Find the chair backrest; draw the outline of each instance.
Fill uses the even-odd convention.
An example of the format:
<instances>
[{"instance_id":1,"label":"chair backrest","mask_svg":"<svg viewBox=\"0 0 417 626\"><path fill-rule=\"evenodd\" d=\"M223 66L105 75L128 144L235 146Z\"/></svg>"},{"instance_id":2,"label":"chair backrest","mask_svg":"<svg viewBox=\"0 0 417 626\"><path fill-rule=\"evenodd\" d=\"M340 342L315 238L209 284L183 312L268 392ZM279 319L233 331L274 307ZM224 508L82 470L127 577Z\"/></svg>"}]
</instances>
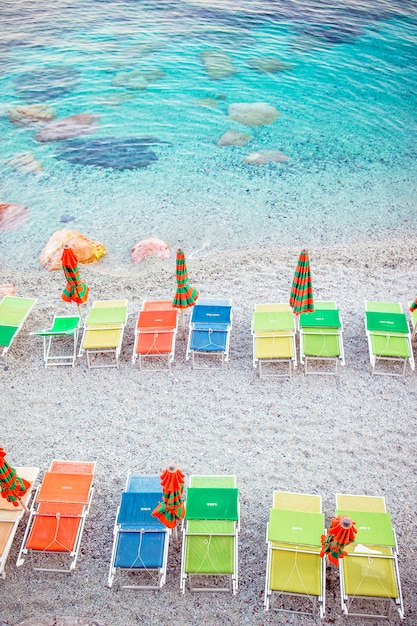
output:
<instances>
[{"instance_id":1,"label":"chair backrest","mask_svg":"<svg viewBox=\"0 0 417 626\"><path fill-rule=\"evenodd\" d=\"M284 312L288 311L292 313L291 307L290 307L289 303L255 303L255 312Z\"/></svg>"},{"instance_id":2,"label":"chair backrest","mask_svg":"<svg viewBox=\"0 0 417 626\"><path fill-rule=\"evenodd\" d=\"M158 309L154 310L140 311L138 315L137 328L139 330L172 330L176 328L178 317L176 309L166 310Z\"/></svg>"},{"instance_id":3,"label":"chair backrest","mask_svg":"<svg viewBox=\"0 0 417 626\"><path fill-rule=\"evenodd\" d=\"M126 483L125 491L135 492L139 492L143 493L146 492L157 492L162 493L161 480L159 475L150 475L138 474L131 472L129 472Z\"/></svg>"},{"instance_id":4,"label":"chair backrest","mask_svg":"<svg viewBox=\"0 0 417 626\"><path fill-rule=\"evenodd\" d=\"M391 302L375 301L371 301L365 300L365 310L373 312L396 313L402 313L403 311L402 306L400 302Z\"/></svg>"},{"instance_id":5,"label":"chair backrest","mask_svg":"<svg viewBox=\"0 0 417 626\"><path fill-rule=\"evenodd\" d=\"M174 310L176 313L179 310L172 306L172 300L154 300L156 301L144 300L142 307L142 311L147 311Z\"/></svg>"},{"instance_id":6,"label":"chair backrest","mask_svg":"<svg viewBox=\"0 0 417 626\"><path fill-rule=\"evenodd\" d=\"M322 499L320 495L291 492L273 491L273 508L277 508L298 511L304 512L321 513L322 509Z\"/></svg>"},{"instance_id":7,"label":"chair backrest","mask_svg":"<svg viewBox=\"0 0 417 626\"><path fill-rule=\"evenodd\" d=\"M196 304L193 308L191 316L191 323L196 324L203 324L208 326L223 325L229 325L231 322L231 306L220 305L222 306L204 305Z\"/></svg>"},{"instance_id":8,"label":"chair backrest","mask_svg":"<svg viewBox=\"0 0 417 626\"><path fill-rule=\"evenodd\" d=\"M0 324L5 325L20 326L28 315L35 303L37 299L29 298L25 298L14 296L4 296L0 303Z\"/></svg>"},{"instance_id":9,"label":"chair backrest","mask_svg":"<svg viewBox=\"0 0 417 626\"><path fill-rule=\"evenodd\" d=\"M161 497L161 492L129 492L122 492L121 502L119 512L117 519L117 523L124 524L138 524L142 523L154 526L161 526L161 523L154 517L152 517L152 512L159 504Z\"/></svg>"},{"instance_id":10,"label":"chair backrest","mask_svg":"<svg viewBox=\"0 0 417 626\"><path fill-rule=\"evenodd\" d=\"M189 478L189 483L190 487L217 488L232 488L236 487L236 476L232 475L191 475Z\"/></svg>"},{"instance_id":11,"label":"chair backrest","mask_svg":"<svg viewBox=\"0 0 417 626\"><path fill-rule=\"evenodd\" d=\"M386 507L385 498L381 496L354 495L350 494L336 494L336 508L354 511L386 512Z\"/></svg>"},{"instance_id":12,"label":"chair backrest","mask_svg":"<svg viewBox=\"0 0 417 626\"><path fill-rule=\"evenodd\" d=\"M217 488L189 487L187 491L186 510L185 518L196 520L221 520L238 521L238 488Z\"/></svg>"}]
</instances>

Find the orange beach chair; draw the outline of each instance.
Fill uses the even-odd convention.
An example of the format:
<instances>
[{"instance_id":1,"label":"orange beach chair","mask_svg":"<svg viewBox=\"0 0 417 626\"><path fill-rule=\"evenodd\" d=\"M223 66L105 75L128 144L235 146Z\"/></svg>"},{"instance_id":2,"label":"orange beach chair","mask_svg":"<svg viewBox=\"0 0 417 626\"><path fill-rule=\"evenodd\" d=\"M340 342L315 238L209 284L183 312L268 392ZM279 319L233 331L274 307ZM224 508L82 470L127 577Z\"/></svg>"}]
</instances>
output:
<instances>
[{"instance_id":1,"label":"orange beach chair","mask_svg":"<svg viewBox=\"0 0 417 626\"><path fill-rule=\"evenodd\" d=\"M157 359L160 357L167 359L169 370L174 359L175 353L175 344L177 332L178 316L178 311L172 306L171 301L145 301L142 309L138 314L135 332L135 339L132 360L134 364L138 358L140 370L142 367L144 359L150 357Z\"/></svg>"},{"instance_id":2,"label":"orange beach chair","mask_svg":"<svg viewBox=\"0 0 417 626\"><path fill-rule=\"evenodd\" d=\"M42 483L38 488L34 497L26 530L22 543L17 562L18 567L26 561L26 555L30 554L33 569L58 572L71 572L75 567L78 556L85 523L89 510L94 489L93 482L95 467L95 463L63 461L54 460L51 465L50 470L45 473Z\"/></svg>"}]
</instances>

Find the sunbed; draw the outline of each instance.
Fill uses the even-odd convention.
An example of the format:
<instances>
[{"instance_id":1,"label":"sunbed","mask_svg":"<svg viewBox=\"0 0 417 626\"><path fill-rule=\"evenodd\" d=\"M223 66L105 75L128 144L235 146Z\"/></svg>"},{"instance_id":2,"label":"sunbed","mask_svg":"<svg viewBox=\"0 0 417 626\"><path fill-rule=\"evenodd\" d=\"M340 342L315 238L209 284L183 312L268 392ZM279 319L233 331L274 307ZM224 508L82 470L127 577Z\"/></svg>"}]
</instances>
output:
<instances>
[{"instance_id":1,"label":"sunbed","mask_svg":"<svg viewBox=\"0 0 417 626\"><path fill-rule=\"evenodd\" d=\"M321 511L321 496L315 495L275 491L273 495L273 506L270 510L269 522L267 526L267 562L264 601L266 612L271 608L280 611L310 615L318 615L324 619L325 611L325 561L320 557L321 537L324 531L324 516Z\"/></svg>"},{"instance_id":2,"label":"sunbed","mask_svg":"<svg viewBox=\"0 0 417 626\"><path fill-rule=\"evenodd\" d=\"M221 357L221 365L228 361L229 355L230 335L232 324L232 306L230 300L213 298L208 300L202 300L192 308L186 352L186 359L192 359L193 368L201 367L201 360L200 356L207 357Z\"/></svg>"},{"instance_id":3,"label":"sunbed","mask_svg":"<svg viewBox=\"0 0 417 626\"><path fill-rule=\"evenodd\" d=\"M55 316L53 322L52 327L48 329L36 331L32 334L43 338L43 354L45 367L53 365L69 365L74 366L77 354L77 346L80 324L80 315L74 316Z\"/></svg>"},{"instance_id":4,"label":"sunbed","mask_svg":"<svg viewBox=\"0 0 417 626\"><path fill-rule=\"evenodd\" d=\"M75 569L79 553L84 527L89 510L94 490L93 483L95 467L95 463L53 460L34 496L26 529L17 561L18 566L23 565L29 554L33 570L42 570L56 572L70 572Z\"/></svg>"},{"instance_id":5,"label":"sunbed","mask_svg":"<svg viewBox=\"0 0 417 626\"><path fill-rule=\"evenodd\" d=\"M79 356L86 352L88 369L108 367L118 367L123 337L128 315L127 310L128 300L102 300L104 301L94 301L92 307L89 311L84 324L84 329L80 347ZM114 355L114 359L99 358L98 355L108 354Z\"/></svg>"},{"instance_id":6,"label":"sunbed","mask_svg":"<svg viewBox=\"0 0 417 626\"><path fill-rule=\"evenodd\" d=\"M365 301L365 323L372 374L398 376L405 376L408 362L412 371L415 367L413 352L411 342L411 335L406 316L403 312L401 303L395 302ZM403 366L399 371L390 367L394 362Z\"/></svg>"},{"instance_id":7,"label":"sunbed","mask_svg":"<svg viewBox=\"0 0 417 626\"><path fill-rule=\"evenodd\" d=\"M379 620L392 618L392 608L397 609L400 618L404 619L404 610L398 564L396 535L391 522L391 516L386 512L385 499L380 497L362 495L338 494L336 498L336 515L342 514L346 515L356 522L357 533L354 542L344 548L348 555L339 560L341 603L343 613L348 616L359 617L370 617Z\"/></svg>"},{"instance_id":8,"label":"sunbed","mask_svg":"<svg viewBox=\"0 0 417 626\"><path fill-rule=\"evenodd\" d=\"M122 494L115 521L113 546L107 586L112 587L117 572L120 587L134 589L159 589L165 584L167 565L169 538L169 530L156 518L152 516L152 512L161 499L161 485L159 475L142 475L129 472L124 492Z\"/></svg>"},{"instance_id":9,"label":"sunbed","mask_svg":"<svg viewBox=\"0 0 417 626\"><path fill-rule=\"evenodd\" d=\"M27 317L31 311L37 299L29 298L25 298L13 296L4 296L0 303L0 348L1 352L0 356L5 358L7 363L7 354L12 345L15 338L20 331Z\"/></svg>"},{"instance_id":10,"label":"sunbed","mask_svg":"<svg viewBox=\"0 0 417 626\"><path fill-rule=\"evenodd\" d=\"M230 591L235 595L238 587L238 543L239 521L239 498L235 476L190 476L190 485L187 490L185 519L183 523L183 536L180 589L185 593L187 580L190 591Z\"/></svg>"},{"instance_id":11,"label":"sunbed","mask_svg":"<svg viewBox=\"0 0 417 626\"><path fill-rule=\"evenodd\" d=\"M146 301L143 306L142 311L139 311L135 330L135 339L132 358L134 364L138 358L140 369L143 369L143 364L146 358L152 359L156 362L166 360L169 370L174 359L175 353L175 344L177 332L178 320L178 311L172 305L170 301Z\"/></svg>"},{"instance_id":12,"label":"sunbed","mask_svg":"<svg viewBox=\"0 0 417 626\"><path fill-rule=\"evenodd\" d=\"M297 365L295 339L295 326L294 317L288 304L265 304L255 305L252 321L253 353L253 365L255 369L259 364L259 375L280 377L287 376L291 377L292 368ZM288 365L288 369L283 370L278 366L283 363ZM269 365L263 369L265 364Z\"/></svg>"},{"instance_id":13,"label":"sunbed","mask_svg":"<svg viewBox=\"0 0 417 626\"><path fill-rule=\"evenodd\" d=\"M300 357L300 363L304 365L305 374L339 375L339 364L344 365L345 363L343 340L343 326L340 313L334 301L316 301L314 307L314 312L302 313L299 319ZM309 370L307 365L311 362L319 366ZM334 368L326 369L325 364L334 365Z\"/></svg>"},{"instance_id":14,"label":"sunbed","mask_svg":"<svg viewBox=\"0 0 417 626\"><path fill-rule=\"evenodd\" d=\"M33 494L33 488L39 472L39 468L35 467L15 467L16 474L27 481L32 485L20 499L21 501L17 507L4 498L0 498L0 574L3 579L6 577L5 567L9 555L10 549L14 540L18 526L25 512L23 505L28 506L30 499Z\"/></svg>"}]
</instances>

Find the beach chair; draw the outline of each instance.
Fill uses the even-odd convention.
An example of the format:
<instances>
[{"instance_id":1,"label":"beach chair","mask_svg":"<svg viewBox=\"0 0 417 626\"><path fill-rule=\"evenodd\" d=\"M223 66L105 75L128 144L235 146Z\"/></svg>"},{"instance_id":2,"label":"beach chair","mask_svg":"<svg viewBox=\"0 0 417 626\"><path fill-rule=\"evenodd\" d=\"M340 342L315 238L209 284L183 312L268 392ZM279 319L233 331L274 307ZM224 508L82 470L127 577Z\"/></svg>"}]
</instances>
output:
<instances>
[{"instance_id":1,"label":"beach chair","mask_svg":"<svg viewBox=\"0 0 417 626\"><path fill-rule=\"evenodd\" d=\"M347 555L339 561L339 569L342 612L347 616L370 617L380 620L391 618L393 608L397 610L400 618L404 619L404 610L398 564L396 535L391 522L391 516L386 510L384 497L343 494L337 494L336 499L336 515L342 514L346 515L356 522L357 534L353 543L345 547Z\"/></svg>"},{"instance_id":2,"label":"beach chair","mask_svg":"<svg viewBox=\"0 0 417 626\"><path fill-rule=\"evenodd\" d=\"M405 376L408 362L412 371L415 367L413 352L411 342L411 335L406 316L403 312L401 303L395 302L365 301L365 325L371 366L373 375ZM399 371L391 368L392 363L403 365Z\"/></svg>"},{"instance_id":3,"label":"beach chair","mask_svg":"<svg viewBox=\"0 0 417 626\"><path fill-rule=\"evenodd\" d=\"M185 518L182 525L183 535L180 590L185 593L187 580L190 591L224 591L236 594L238 586L238 543L239 521L239 498L235 476L200 476L192 475L190 479L190 485L187 491Z\"/></svg>"},{"instance_id":4,"label":"beach chair","mask_svg":"<svg viewBox=\"0 0 417 626\"><path fill-rule=\"evenodd\" d=\"M133 364L138 359L141 370L145 359L150 358L155 361L166 360L170 370L175 354L175 345L178 323L178 310L172 307L171 301L145 301L142 310L138 313L138 317L135 330L135 338L132 359Z\"/></svg>"},{"instance_id":5,"label":"beach chair","mask_svg":"<svg viewBox=\"0 0 417 626\"><path fill-rule=\"evenodd\" d=\"M278 611L325 617L325 561L320 557L321 543L321 536L324 532L324 518L321 507L321 497L317 495L275 491L273 495L273 506L270 510L269 521L267 525L267 561L264 600L265 610L274 609Z\"/></svg>"},{"instance_id":6,"label":"beach chair","mask_svg":"<svg viewBox=\"0 0 417 626\"><path fill-rule=\"evenodd\" d=\"M102 301L94 301L92 307L89 311L86 319L84 325L83 335L81 341L79 357L85 352L89 369L109 367L119 367L119 359L125 327L127 320L127 300L104 300ZM114 355L114 360L102 359L97 359L98 354L107 354Z\"/></svg>"},{"instance_id":7,"label":"beach chair","mask_svg":"<svg viewBox=\"0 0 417 626\"><path fill-rule=\"evenodd\" d=\"M169 540L169 530L156 518L152 516L152 512L161 500L161 484L159 475L142 475L129 472L126 484L117 513L114 529L114 537L108 581L108 586L112 587L117 572L120 588L141 589L159 589L165 584L166 576Z\"/></svg>"},{"instance_id":8,"label":"beach chair","mask_svg":"<svg viewBox=\"0 0 417 626\"><path fill-rule=\"evenodd\" d=\"M45 367L53 365L70 365L74 367L77 354L77 347L80 325L80 315L74 316L54 316L52 327L48 329L36 331L30 334L37 336L43 337L43 355ZM54 345L54 352L51 354L52 345ZM60 346L60 352L58 352L58 346ZM61 352L65 348L65 353Z\"/></svg>"},{"instance_id":9,"label":"beach chair","mask_svg":"<svg viewBox=\"0 0 417 626\"><path fill-rule=\"evenodd\" d=\"M30 298L25 298L13 296L4 296L0 303L0 344L1 355L7 364L7 354L12 345L15 338L20 331L26 319L34 306L36 299Z\"/></svg>"},{"instance_id":10,"label":"beach chair","mask_svg":"<svg viewBox=\"0 0 417 626\"><path fill-rule=\"evenodd\" d=\"M345 365L343 338L343 327L340 313L334 301L317 301L314 307L314 312L302 313L299 318L300 362L304 367L305 374L335 375L339 377L339 364ZM307 365L311 362L321 366L309 370ZM326 368L324 364L334 365L334 368Z\"/></svg>"},{"instance_id":11,"label":"beach chair","mask_svg":"<svg viewBox=\"0 0 417 626\"><path fill-rule=\"evenodd\" d=\"M192 358L192 368L205 367L198 364L201 355L211 357L221 356L221 367L228 361L229 355L230 335L232 324L232 308L231 301L226 299L215 299L213 298L200 301L192 308L186 352L186 360Z\"/></svg>"},{"instance_id":12,"label":"beach chair","mask_svg":"<svg viewBox=\"0 0 417 626\"><path fill-rule=\"evenodd\" d=\"M256 368L259 364L259 376L291 377L293 367L297 366L295 339L295 324L292 312L288 304L263 304L255 305L252 321L253 353L253 367ZM283 371L279 364L288 364L288 369ZM263 369L262 366L267 364L274 364Z\"/></svg>"},{"instance_id":13,"label":"beach chair","mask_svg":"<svg viewBox=\"0 0 417 626\"><path fill-rule=\"evenodd\" d=\"M54 572L72 572L75 568L79 553L84 527L89 511L94 490L93 483L95 467L95 463L53 460L34 496L26 529L21 546L17 561L17 566L24 565L28 554L33 569Z\"/></svg>"},{"instance_id":14,"label":"beach chair","mask_svg":"<svg viewBox=\"0 0 417 626\"><path fill-rule=\"evenodd\" d=\"M21 520L24 515L25 511L24 507L20 504L16 507L4 498L0 498L0 574L3 579L6 577L5 569L10 550L16 534L17 529ZM15 467L16 474L27 481L32 485L20 499L27 508L33 492L33 487L39 472L39 468L35 467Z\"/></svg>"}]
</instances>

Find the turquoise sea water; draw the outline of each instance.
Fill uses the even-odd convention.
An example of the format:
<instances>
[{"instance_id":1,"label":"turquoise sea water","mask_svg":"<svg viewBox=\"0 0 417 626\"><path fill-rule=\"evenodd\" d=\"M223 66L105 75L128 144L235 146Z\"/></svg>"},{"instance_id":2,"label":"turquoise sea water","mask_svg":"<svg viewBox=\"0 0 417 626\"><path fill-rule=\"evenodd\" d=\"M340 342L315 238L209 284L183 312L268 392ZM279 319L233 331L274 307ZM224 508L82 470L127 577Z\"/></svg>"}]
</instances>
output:
<instances>
[{"instance_id":1,"label":"turquoise sea water","mask_svg":"<svg viewBox=\"0 0 417 626\"><path fill-rule=\"evenodd\" d=\"M250 246L293 245L308 246L403 236L413 233L416 212L417 96L417 6L408 1L304 0L291 1L223 0L134 1L54 0L40 5L26 0L3 1L0 8L0 202L24 204L31 210L26 224L15 231L0 234L0 265L7 268L38 267L41 250L54 231L72 228L107 245L108 255L103 262L118 268L130 262L130 247L148 236L162 238L173 250L181 244L189 255ZM84 113L97 116L99 122L94 134L81 136L76 142L94 142L89 149L67 140L41 143L34 138L40 126L18 126L10 121L9 113L15 106L42 103L53 107L57 119ZM262 102L274 107L281 113L273 123L253 128L227 118L230 104ZM247 165L244 157L257 150L278 150L290 158L287 162ZM43 166L40 174L27 173L11 168L6 161L28 151ZM253 137L245 146L217 146L218 139L228 130L243 132ZM119 143L147 137L146 147L131 148L124 170ZM87 154L95 159L100 139L106 148L100 166L80 164ZM213 75L206 66L209 53L218 53L222 76ZM132 167L141 151L155 155L146 167ZM258 71L270 59L283 62L279 71ZM61 158L76 153L76 163Z\"/></svg>"}]
</instances>

